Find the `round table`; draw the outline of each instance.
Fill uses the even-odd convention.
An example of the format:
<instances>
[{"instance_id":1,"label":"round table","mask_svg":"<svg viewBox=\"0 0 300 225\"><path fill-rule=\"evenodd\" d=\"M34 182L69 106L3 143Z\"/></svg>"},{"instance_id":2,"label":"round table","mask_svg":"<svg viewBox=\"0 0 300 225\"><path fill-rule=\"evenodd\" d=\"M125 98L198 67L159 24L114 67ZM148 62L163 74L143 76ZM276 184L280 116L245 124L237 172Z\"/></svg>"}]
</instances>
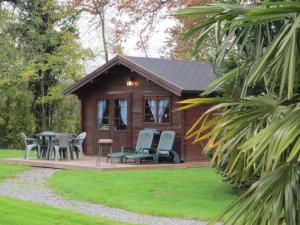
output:
<instances>
[{"instance_id":1,"label":"round table","mask_svg":"<svg viewBox=\"0 0 300 225\"><path fill-rule=\"evenodd\" d=\"M44 158L49 160L50 156L50 152L53 147L54 147L53 144L53 140L58 134L54 132L48 131L44 131L46 132L42 132L35 135L35 136L44 138L45 141L48 137L49 142L48 140L47 144L47 148L46 155L45 154ZM42 159L43 157L44 153L43 155L42 153Z\"/></svg>"}]
</instances>

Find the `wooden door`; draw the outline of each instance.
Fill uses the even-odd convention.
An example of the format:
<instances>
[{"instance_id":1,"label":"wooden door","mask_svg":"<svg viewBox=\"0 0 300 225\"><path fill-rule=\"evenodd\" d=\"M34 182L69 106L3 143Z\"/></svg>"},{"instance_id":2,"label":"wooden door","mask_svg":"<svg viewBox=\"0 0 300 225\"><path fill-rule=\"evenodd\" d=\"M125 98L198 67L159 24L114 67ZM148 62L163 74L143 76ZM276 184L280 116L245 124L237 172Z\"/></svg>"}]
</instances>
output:
<instances>
[{"instance_id":1,"label":"wooden door","mask_svg":"<svg viewBox=\"0 0 300 225\"><path fill-rule=\"evenodd\" d=\"M98 118L97 132L96 140L103 138L109 138L113 140L113 151L120 151L122 146L127 147L131 147L131 98L129 94L124 95L102 95L98 100L97 112Z\"/></svg>"},{"instance_id":2,"label":"wooden door","mask_svg":"<svg viewBox=\"0 0 300 225\"><path fill-rule=\"evenodd\" d=\"M110 137L114 142L113 146L113 150L118 151L119 149L120 151L122 146L126 147L130 147L131 145L131 105L130 96L128 95L112 95L110 99L111 103L111 116Z\"/></svg>"}]
</instances>

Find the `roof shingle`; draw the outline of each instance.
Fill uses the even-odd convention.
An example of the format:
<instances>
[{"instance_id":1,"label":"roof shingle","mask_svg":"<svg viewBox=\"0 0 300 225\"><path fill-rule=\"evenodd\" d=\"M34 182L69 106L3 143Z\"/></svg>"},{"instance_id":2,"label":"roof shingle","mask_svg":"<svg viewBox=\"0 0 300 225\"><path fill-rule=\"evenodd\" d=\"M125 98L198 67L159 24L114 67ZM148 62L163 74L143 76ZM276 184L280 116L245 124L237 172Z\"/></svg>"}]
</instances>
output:
<instances>
[{"instance_id":1,"label":"roof shingle","mask_svg":"<svg viewBox=\"0 0 300 225\"><path fill-rule=\"evenodd\" d=\"M211 65L207 62L195 61L171 60L167 59L124 56L117 56L111 60L83 78L83 79L69 87L63 92L66 94L73 94L84 86L89 84L94 79L102 75L106 71L117 64L121 64L140 73L141 75L145 76L149 79L167 89L175 94L180 95L184 92L199 92L203 91L208 87L209 83L216 79L215 75L213 74Z\"/></svg>"},{"instance_id":2,"label":"roof shingle","mask_svg":"<svg viewBox=\"0 0 300 225\"><path fill-rule=\"evenodd\" d=\"M194 61L172 60L167 59L151 58L124 56L129 60L141 66L147 70L159 76L166 81L175 85L184 91L202 91L206 89L210 82L211 82L216 78L212 71L212 67L208 62Z\"/></svg>"}]
</instances>

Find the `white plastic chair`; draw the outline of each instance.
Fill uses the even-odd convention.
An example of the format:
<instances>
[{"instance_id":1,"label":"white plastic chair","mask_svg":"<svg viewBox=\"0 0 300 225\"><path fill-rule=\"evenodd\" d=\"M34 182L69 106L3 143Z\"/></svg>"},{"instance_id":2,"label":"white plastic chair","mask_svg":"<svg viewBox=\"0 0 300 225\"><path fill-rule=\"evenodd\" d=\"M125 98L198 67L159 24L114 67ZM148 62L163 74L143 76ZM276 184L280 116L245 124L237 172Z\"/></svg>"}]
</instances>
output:
<instances>
[{"instance_id":1,"label":"white plastic chair","mask_svg":"<svg viewBox=\"0 0 300 225\"><path fill-rule=\"evenodd\" d=\"M59 151L60 150L65 150L66 152L66 158L67 160L71 160L71 150L70 146L72 138L73 137L69 134L59 134L57 137L57 143L58 144L54 145L55 155L55 160L58 161Z\"/></svg>"},{"instance_id":2,"label":"white plastic chair","mask_svg":"<svg viewBox=\"0 0 300 225\"><path fill-rule=\"evenodd\" d=\"M30 153L32 149L36 149L37 151L37 157L39 160L40 156L40 150L41 148L39 144L38 143L38 139L32 138L28 138L22 131L21 135L23 139L25 147L25 160L28 160L30 156Z\"/></svg>"},{"instance_id":3,"label":"white plastic chair","mask_svg":"<svg viewBox=\"0 0 300 225\"><path fill-rule=\"evenodd\" d=\"M83 154L83 141L85 140L86 136L86 132L83 132L79 134L78 137L73 140L73 148L75 151L76 152L77 158L81 158Z\"/></svg>"}]
</instances>

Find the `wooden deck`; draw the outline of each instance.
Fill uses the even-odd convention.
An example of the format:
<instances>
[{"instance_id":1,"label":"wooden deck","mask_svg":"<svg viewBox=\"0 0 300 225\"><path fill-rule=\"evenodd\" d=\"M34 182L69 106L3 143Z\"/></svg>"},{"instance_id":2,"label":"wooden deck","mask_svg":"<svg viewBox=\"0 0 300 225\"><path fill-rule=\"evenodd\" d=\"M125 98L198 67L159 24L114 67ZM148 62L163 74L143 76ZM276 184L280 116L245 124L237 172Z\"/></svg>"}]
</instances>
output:
<instances>
[{"instance_id":1,"label":"wooden deck","mask_svg":"<svg viewBox=\"0 0 300 225\"><path fill-rule=\"evenodd\" d=\"M160 169L174 169L187 168L208 167L211 163L208 161L189 162L177 164L165 163L158 164L154 164L151 162L146 162L139 165L134 164L136 163L113 163L112 166L110 162L108 163L106 162L106 158L102 158L101 162L100 167L96 167L96 156L85 156L81 159L78 159L70 161L61 160L57 161L51 160L33 160L35 159L28 160L12 158L10 159L0 159L0 162L11 164L25 165L35 167L39 167L61 169L79 169L101 171L124 170L137 170Z\"/></svg>"}]
</instances>

